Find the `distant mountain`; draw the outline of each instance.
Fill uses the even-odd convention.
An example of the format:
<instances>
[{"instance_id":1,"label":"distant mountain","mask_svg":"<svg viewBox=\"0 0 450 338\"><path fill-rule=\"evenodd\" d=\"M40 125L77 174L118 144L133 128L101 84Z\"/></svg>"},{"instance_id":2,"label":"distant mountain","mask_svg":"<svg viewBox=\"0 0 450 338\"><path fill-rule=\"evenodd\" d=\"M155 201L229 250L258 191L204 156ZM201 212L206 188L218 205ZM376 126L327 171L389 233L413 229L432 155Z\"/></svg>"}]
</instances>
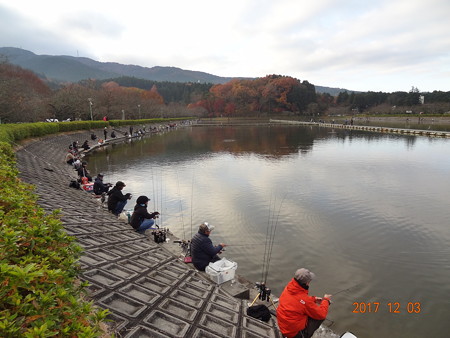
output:
<instances>
[{"instance_id":1,"label":"distant mountain","mask_svg":"<svg viewBox=\"0 0 450 338\"><path fill-rule=\"evenodd\" d=\"M321 93L319 94L326 93L327 93L331 95L332 96L338 96L339 94L339 93L347 91L349 93L353 92L358 93L358 91L354 91L346 89L340 88L325 87L321 86L315 85L316 93Z\"/></svg>"},{"instance_id":2,"label":"distant mountain","mask_svg":"<svg viewBox=\"0 0 450 338\"><path fill-rule=\"evenodd\" d=\"M88 58L67 56L37 55L29 51L17 48L7 47L0 47L0 55L6 56L7 61L11 63L33 71L39 75L53 81L62 82L76 82L89 78L102 80L125 76L134 77L149 80L158 81L181 82L222 83L229 82L232 78L221 77L202 72L185 70L174 67L154 67L150 68L133 65L126 65L110 62L99 62Z\"/></svg>"},{"instance_id":3,"label":"distant mountain","mask_svg":"<svg viewBox=\"0 0 450 338\"><path fill-rule=\"evenodd\" d=\"M227 77L221 77L203 72L186 70L174 67L164 67L156 66L151 68L134 65L127 65L111 62L100 62L84 57L37 55L32 52L23 49L10 47L0 47L0 55L10 63L17 65L23 68L31 70L40 76L51 81L60 82L76 82L90 78L99 80L110 79L126 76L155 81L182 82L194 82L218 84L224 83L237 78ZM316 93L329 93L334 96L345 90L345 89L316 86Z\"/></svg>"}]
</instances>

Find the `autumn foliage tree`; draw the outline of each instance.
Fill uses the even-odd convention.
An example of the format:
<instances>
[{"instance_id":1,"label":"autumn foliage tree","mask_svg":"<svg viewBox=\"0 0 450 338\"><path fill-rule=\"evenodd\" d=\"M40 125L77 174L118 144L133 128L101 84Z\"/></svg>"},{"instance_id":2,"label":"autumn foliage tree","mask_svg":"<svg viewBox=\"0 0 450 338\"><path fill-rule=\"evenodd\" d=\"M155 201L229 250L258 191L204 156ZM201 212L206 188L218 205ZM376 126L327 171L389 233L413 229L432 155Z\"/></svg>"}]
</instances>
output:
<instances>
[{"instance_id":1,"label":"autumn foliage tree","mask_svg":"<svg viewBox=\"0 0 450 338\"><path fill-rule=\"evenodd\" d=\"M48 110L46 104L51 92L50 88L38 77L33 72L5 62L0 62L0 118L2 123L9 122L32 122L41 120L48 117Z\"/></svg>"},{"instance_id":2,"label":"autumn foliage tree","mask_svg":"<svg viewBox=\"0 0 450 338\"><path fill-rule=\"evenodd\" d=\"M305 111L310 103L315 102L315 87L306 81L301 82L297 79L288 76L270 75L265 77L252 80L233 80L227 83L215 85L210 89L209 94L196 103L207 111L210 116L241 116L258 115L262 113L276 113L287 112L300 113Z\"/></svg>"}]
</instances>

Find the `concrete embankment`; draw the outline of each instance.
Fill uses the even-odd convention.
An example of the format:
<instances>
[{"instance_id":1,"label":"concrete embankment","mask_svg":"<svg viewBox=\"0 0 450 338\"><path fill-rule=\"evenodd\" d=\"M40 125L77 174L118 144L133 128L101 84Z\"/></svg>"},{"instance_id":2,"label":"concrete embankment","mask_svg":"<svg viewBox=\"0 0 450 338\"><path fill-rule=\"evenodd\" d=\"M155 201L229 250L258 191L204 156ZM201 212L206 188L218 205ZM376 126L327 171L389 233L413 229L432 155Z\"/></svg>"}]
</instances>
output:
<instances>
[{"instance_id":1,"label":"concrete embankment","mask_svg":"<svg viewBox=\"0 0 450 338\"><path fill-rule=\"evenodd\" d=\"M80 262L82 270L80 278L89 282L89 294L96 304L111 311L109 326L110 331L121 337L281 337L274 318L266 323L245 315L248 304L257 292L239 282L216 285L206 274L198 272L180 259L181 247L173 242L174 236L169 236L169 242L156 244L153 237L137 234L130 226L107 211L100 201L87 192L69 187L70 180L76 179L76 172L63 161L69 145L74 141L90 140L90 132L85 131L69 134L61 134L27 142L16 150L18 166L22 180L36 186L39 205L49 212L56 209L61 209L61 219L67 232L74 237L85 250ZM102 130L96 130L97 137L102 137ZM90 146L99 146L95 141L89 141ZM124 141L123 137L113 140L117 142ZM112 141L108 140L101 146L107 146ZM151 137L150 132L142 137Z\"/></svg>"}]
</instances>

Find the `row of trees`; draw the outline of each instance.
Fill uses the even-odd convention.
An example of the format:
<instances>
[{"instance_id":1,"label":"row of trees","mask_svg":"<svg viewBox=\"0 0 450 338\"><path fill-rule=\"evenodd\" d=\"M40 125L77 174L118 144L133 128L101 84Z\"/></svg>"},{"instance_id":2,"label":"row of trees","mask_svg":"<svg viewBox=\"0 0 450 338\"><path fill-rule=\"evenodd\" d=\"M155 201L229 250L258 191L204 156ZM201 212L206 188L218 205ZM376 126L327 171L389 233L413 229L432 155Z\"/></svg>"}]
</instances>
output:
<instances>
[{"instance_id":1,"label":"row of trees","mask_svg":"<svg viewBox=\"0 0 450 338\"><path fill-rule=\"evenodd\" d=\"M255 79L236 79L224 84L213 84L157 82L126 77L102 81L86 80L78 83L58 84L45 82L32 72L6 62L0 62L0 122L29 122L42 121L49 118L61 120L71 119L98 120L106 116L110 119L133 119L161 117L202 116L258 116L262 114L274 114L285 113L314 116L339 113L346 114L357 112L403 113L407 110L418 110L428 113L444 113L450 111L450 92L435 91L431 93L422 93L414 87L408 92L396 92L392 93L374 92L357 93L344 91L336 97L326 93L316 94L314 85L288 76L272 75ZM421 101L421 96L425 97L425 106Z\"/></svg>"},{"instance_id":2,"label":"row of trees","mask_svg":"<svg viewBox=\"0 0 450 338\"><path fill-rule=\"evenodd\" d=\"M402 92L400 91L391 93L377 92L365 92L359 93L343 91L336 98L331 100L327 95L318 96L324 103L325 101L328 109L333 106L346 107L351 111L366 112L380 110L382 106L395 113L415 110L425 111L429 113L444 113L450 110L450 92L435 91L431 93L421 93L418 88L412 87L409 92ZM386 113L390 111L383 111Z\"/></svg>"},{"instance_id":3,"label":"row of trees","mask_svg":"<svg viewBox=\"0 0 450 338\"><path fill-rule=\"evenodd\" d=\"M158 92L163 98L165 103L177 103L186 105L199 100L208 92L213 85L209 83L177 82L170 82L166 81L160 82L132 77L122 77L101 81L106 82L113 81L124 87L134 87L146 90L150 89L156 86L158 88Z\"/></svg>"},{"instance_id":4,"label":"row of trees","mask_svg":"<svg viewBox=\"0 0 450 338\"><path fill-rule=\"evenodd\" d=\"M121 119L124 115L126 119L150 118L165 116L182 111L182 114L186 115L182 108L165 106L163 97L159 94L156 85L147 90L134 87L123 87L112 81L106 82L101 82L93 80L88 80L77 83L71 83L60 85L52 90L48 84L38 77L32 72L4 62L0 66L0 122L4 123L11 122L29 122L42 121L46 119L70 120L98 120L106 116L110 119Z\"/></svg>"}]
</instances>

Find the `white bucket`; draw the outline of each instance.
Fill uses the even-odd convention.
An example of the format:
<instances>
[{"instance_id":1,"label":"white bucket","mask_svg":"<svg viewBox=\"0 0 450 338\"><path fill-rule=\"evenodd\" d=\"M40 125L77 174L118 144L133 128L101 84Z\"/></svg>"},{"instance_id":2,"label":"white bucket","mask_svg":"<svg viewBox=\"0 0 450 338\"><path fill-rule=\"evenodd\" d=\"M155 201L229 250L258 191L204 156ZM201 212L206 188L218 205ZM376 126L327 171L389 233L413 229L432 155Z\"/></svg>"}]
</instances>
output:
<instances>
[{"instance_id":1,"label":"white bucket","mask_svg":"<svg viewBox=\"0 0 450 338\"><path fill-rule=\"evenodd\" d=\"M237 268L237 263L232 261L225 258L223 258L220 260L210 264L206 267L205 272L209 275L210 279L217 283L217 284L221 284L227 281L234 279L235 275L235 272Z\"/></svg>"}]
</instances>

